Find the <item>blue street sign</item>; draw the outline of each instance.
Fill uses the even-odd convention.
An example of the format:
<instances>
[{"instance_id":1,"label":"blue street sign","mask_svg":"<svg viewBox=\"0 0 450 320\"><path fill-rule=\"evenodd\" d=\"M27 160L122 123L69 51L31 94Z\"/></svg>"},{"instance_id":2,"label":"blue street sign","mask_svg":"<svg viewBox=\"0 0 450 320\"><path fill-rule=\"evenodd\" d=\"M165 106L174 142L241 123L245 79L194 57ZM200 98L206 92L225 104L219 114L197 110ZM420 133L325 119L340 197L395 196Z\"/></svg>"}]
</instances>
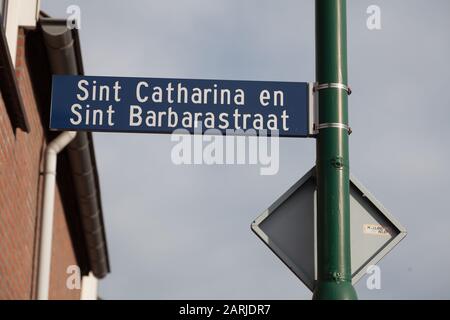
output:
<instances>
[{"instance_id":1,"label":"blue street sign","mask_svg":"<svg viewBox=\"0 0 450 320\"><path fill-rule=\"evenodd\" d=\"M216 129L219 134L230 134L230 130L242 130L234 134L245 134L252 130L278 130L279 136L290 137L309 137L309 83L284 82L246 81L176 79L55 75L53 78L50 129L67 130L125 132L170 133L177 129L185 129L190 133L210 133L209 129Z\"/></svg>"}]
</instances>

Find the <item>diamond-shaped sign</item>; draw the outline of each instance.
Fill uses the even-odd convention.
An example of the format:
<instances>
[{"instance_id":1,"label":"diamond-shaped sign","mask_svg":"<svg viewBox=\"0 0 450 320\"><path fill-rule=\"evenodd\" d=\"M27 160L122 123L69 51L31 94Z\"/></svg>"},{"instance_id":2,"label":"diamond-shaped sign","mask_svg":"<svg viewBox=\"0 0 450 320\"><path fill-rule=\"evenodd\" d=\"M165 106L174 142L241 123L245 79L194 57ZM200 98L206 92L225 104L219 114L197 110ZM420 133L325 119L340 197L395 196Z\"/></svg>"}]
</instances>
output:
<instances>
[{"instance_id":1,"label":"diamond-shaped sign","mask_svg":"<svg viewBox=\"0 0 450 320\"><path fill-rule=\"evenodd\" d=\"M315 173L315 168L313 168L286 192L252 223L252 229L258 236L297 276L312 292L317 277L316 238L316 220L317 208L316 199L317 195ZM368 191L351 175L350 182L350 206L352 282L356 283L365 274L367 266L375 264L406 236L406 231Z\"/></svg>"}]
</instances>

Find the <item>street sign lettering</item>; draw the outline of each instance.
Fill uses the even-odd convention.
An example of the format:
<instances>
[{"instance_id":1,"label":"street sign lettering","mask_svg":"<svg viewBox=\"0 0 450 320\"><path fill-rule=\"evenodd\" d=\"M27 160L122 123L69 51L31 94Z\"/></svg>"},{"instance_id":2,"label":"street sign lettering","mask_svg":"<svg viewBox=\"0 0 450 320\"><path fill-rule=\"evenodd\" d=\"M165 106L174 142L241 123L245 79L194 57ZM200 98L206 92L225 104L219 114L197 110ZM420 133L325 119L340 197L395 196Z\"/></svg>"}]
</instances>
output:
<instances>
[{"instance_id":1,"label":"street sign lettering","mask_svg":"<svg viewBox=\"0 0 450 320\"><path fill-rule=\"evenodd\" d=\"M309 84L302 82L279 82L177 79L88 76L69 76L53 75L51 117L50 125L51 129L69 130L133 132L170 133L177 129L185 129L190 133L203 133L209 129L217 129L221 134L236 130L243 132L254 130L278 131L279 136L292 137L305 137L309 135Z\"/></svg>"}]
</instances>

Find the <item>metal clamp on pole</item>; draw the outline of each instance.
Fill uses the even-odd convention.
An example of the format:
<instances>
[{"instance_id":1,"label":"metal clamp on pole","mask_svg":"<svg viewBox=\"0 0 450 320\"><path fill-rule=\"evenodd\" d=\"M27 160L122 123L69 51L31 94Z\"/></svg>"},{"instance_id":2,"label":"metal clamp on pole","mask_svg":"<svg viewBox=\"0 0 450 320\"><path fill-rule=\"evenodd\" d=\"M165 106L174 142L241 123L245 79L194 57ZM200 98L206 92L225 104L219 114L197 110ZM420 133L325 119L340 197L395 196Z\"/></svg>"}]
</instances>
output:
<instances>
[{"instance_id":1,"label":"metal clamp on pole","mask_svg":"<svg viewBox=\"0 0 450 320\"><path fill-rule=\"evenodd\" d=\"M314 125L314 130L317 131L321 129L328 128L338 128L347 130L349 135L352 133L352 129L348 125L340 123L321 123L323 124Z\"/></svg>"},{"instance_id":2,"label":"metal clamp on pole","mask_svg":"<svg viewBox=\"0 0 450 320\"><path fill-rule=\"evenodd\" d=\"M345 90L348 94L349 95L351 95L352 91L350 87L344 84L340 83L325 83L321 84L316 84L313 89L315 93L316 92L325 89L332 88L341 89Z\"/></svg>"}]
</instances>

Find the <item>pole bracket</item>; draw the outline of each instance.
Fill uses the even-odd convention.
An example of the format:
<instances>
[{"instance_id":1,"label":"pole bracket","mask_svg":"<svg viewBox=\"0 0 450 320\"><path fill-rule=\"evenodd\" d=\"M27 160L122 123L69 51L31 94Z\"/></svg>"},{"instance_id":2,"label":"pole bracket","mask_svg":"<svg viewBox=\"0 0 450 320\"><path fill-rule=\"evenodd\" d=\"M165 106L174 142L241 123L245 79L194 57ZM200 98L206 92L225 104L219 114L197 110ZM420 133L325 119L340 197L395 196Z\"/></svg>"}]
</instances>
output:
<instances>
[{"instance_id":1,"label":"pole bracket","mask_svg":"<svg viewBox=\"0 0 450 320\"><path fill-rule=\"evenodd\" d=\"M340 123L323 123L316 125L315 123L314 126L314 130L316 131L327 128L336 128L343 129L347 130L349 135L352 133L352 129L348 125Z\"/></svg>"},{"instance_id":2,"label":"pole bracket","mask_svg":"<svg viewBox=\"0 0 450 320\"><path fill-rule=\"evenodd\" d=\"M352 91L350 87L344 84L340 83L325 83L321 84L315 84L314 88L313 86L313 91L316 92L325 89L332 88L341 89L346 91L348 95L351 95Z\"/></svg>"}]
</instances>

